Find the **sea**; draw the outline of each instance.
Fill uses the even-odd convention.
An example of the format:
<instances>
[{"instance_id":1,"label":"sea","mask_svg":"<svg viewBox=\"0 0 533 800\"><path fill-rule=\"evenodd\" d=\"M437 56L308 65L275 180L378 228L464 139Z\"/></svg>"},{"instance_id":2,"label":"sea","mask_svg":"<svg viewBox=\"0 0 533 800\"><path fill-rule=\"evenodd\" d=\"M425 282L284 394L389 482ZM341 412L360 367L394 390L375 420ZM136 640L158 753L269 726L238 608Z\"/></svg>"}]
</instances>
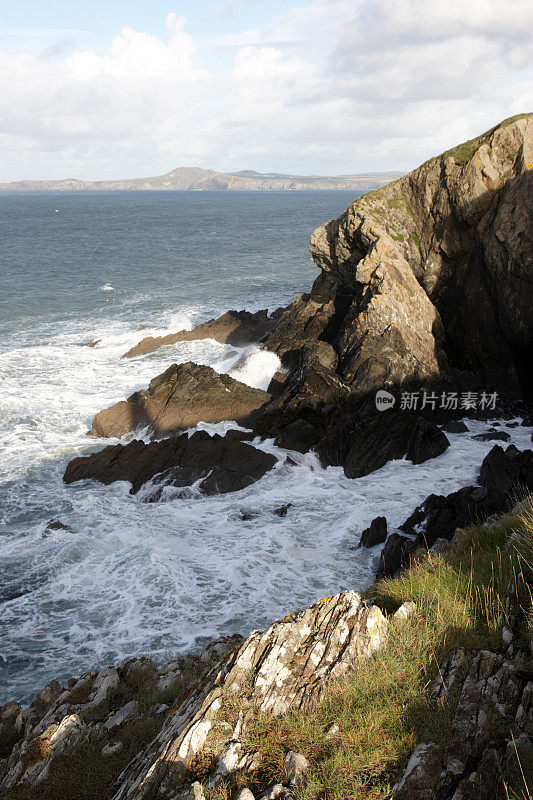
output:
<instances>
[{"instance_id":1,"label":"sea","mask_svg":"<svg viewBox=\"0 0 533 800\"><path fill-rule=\"evenodd\" d=\"M189 328L231 309L274 310L310 288L317 273L307 247L313 228L339 215L356 196L353 192L128 192L0 193L0 704L11 699L26 702L51 679L60 680L144 654L160 663L223 634L247 633L318 599L348 588L360 591L372 580L381 548L357 549L360 534L376 515L385 515L392 530L431 492L448 493L475 480L480 463L493 444L472 439L488 424L472 421L470 434L450 434L451 446L443 456L416 467L402 458L368 476L350 481L339 467L322 468L315 454L290 453L296 465L285 464L285 453L268 440L257 445L280 456L279 464L257 483L241 491L214 497L169 497L161 503L146 503L123 482L107 486L87 481L66 487L61 478L69 460L111 444L87 436L93 414L142 388L171 364L191 360L229 373L252 386L265 388L280 362L255 346L239 349L209 340L180 343L132 360L120 357L143 337ZM508 429L517 447L530 447L531 428L517 427ZM238 426L231 422L198 426L213 432ZM275 508L291 503L286 517L274 515ZM60 520L66 527L49 529L51 520ZM242 511L254 511L253 519L242 521Z\"/></svg>"}]
</instances>

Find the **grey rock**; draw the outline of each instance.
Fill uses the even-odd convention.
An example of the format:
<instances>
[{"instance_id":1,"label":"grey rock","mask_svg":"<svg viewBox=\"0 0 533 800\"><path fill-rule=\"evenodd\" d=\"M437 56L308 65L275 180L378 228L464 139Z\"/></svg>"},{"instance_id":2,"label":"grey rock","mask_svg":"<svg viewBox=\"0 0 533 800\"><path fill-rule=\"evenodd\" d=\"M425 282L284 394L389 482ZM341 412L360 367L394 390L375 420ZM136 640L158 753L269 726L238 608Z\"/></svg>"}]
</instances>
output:
<instances>
[{"instance_id":1,"label":"grey rock","mask_svg":"<svg viewBox=\"0 0 533 800\"><path fill-rule=\"evenodd\" d=\"M291 787L301 788L305 783L305 778L306 774L310 768L310 763L303 755L290 750L285 756L284 765L284 777Z\"/></svg>"}]
</instances>

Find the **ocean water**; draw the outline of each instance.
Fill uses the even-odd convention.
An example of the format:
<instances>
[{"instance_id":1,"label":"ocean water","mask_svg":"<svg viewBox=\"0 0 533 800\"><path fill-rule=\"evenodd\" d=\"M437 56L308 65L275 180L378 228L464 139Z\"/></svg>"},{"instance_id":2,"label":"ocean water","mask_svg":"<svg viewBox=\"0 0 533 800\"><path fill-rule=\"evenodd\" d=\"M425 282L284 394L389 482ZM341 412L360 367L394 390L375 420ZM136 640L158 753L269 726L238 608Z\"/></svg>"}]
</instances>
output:
<instances>
[{"instance_id":1,"label":"ocean water","mask_svg":"<svg viewBox=\"0 0 533 800\"><path fill-rule=\"evenodd\" d=\"M452 445L444 456L417 467L403 460L392 462L378 472L356 481L346 479L339 468L322 469L314 455L291 454L297 466L284 465L285 453L268 441L258 445L281 456L279 464L259 482L240 492L217 497L180 499L167 492L164 503L146 504L122 482L106 487L90 481L66 487L61 478L68 460L104 446L86 435L94 413L141 388L173 362L192 360L232 374L251 385L266 387L278 363L276 357L255 348L237 349L211 341L185 342L136 359L121 360L120 356L144 336L165 334L204 321L231 308L274 309L310 287L317 272L308 255L308 239L316 225L341 213L354 196L350 192L253 193L78 193L0 194L0 700L27 700L51 678L61 679L145 653L161 661L223 633L245 632L343 588L362 589L372 577L380 550L356 550L360 533L377 514L385 514L391 526L399 524L430 491L448 493L474 480L480 463L492 444L470 438L487 425L473 422L471 435L450 435ZM527 448L531 429L511 428L512 441ZM51 519L59 519L74 530L45 530ZM272 514L283 503L293 503L285 519ZM258 513L251 521L240 520L241 509ZM208 430L236 427L229 422Z\"/></svg>"}]
</instances>

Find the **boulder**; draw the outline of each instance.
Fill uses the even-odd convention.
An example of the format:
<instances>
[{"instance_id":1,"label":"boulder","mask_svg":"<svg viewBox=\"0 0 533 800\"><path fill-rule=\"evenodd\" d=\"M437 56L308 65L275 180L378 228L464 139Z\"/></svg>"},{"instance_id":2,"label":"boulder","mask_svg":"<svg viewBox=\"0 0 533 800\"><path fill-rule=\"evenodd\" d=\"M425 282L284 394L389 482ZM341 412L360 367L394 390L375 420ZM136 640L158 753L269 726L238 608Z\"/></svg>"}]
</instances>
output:
<instances>
[{"instance_id":1,"label":"boulder","mask_svg":"<svg viewBox=\"0 0 533 800\"><path fill-rule=\"evenodd\" d=\"M359 546L372 547L385 541L387 537L387 519L383 516L379 516L373 519L369 527L363 531L360 539Z\"/></svg>"},{"instance_id":2,"label":"boulder","mask_svg":"<svg viewBox=\"0 0 533 800\"><path fill-rule=\"evenodd\" d=\"M435 423L423 418L419 418L416 423L411 435L407 448L406 458L415 464L419 464L436 457L442 454L449 447L450 443L447 437Z\"/></svg>"},{"instance_id":3,"label":"boulder","mask_svg":"<svg viewBox=\"0 0 533 800\"><path fill-rule=\"evenodd\" d=\"M157 437L196 426L200 421L214 423L232 419L245 427L252 423L258 411L271 397L262 390L250 387L224 374L220 375L210 367L187 362L179 365L174 364L150 382L148 389L136 392L127 399L97 413L93 420L90 434L97 437L120 437L139 428L148 426Z\"/></svg>"},{"instance_id":4,"label":"boulder","mask_svg":"<svg viewBox=\"0 0 533 800\"><path fill-rule=\"evenodd\" d=\"M512 444L505 451L500 445L495 445L483 461L480 472L479 483L486 489L489 508L491 512L506 510L507 505L515 499L515 495L522 495L527 492L533 492L533 450L520 451Z\"/></svg>"},{"instance_id":5,"label":"boulder","mask_svg":"<svg viewBox=\"0 0 533 800\"><path fill-rule=\"evenodd\" d=\"M290 507L292 507L292 503L287 503L275 509L273 513L277 516L280 517L285 517Z\"/></svg>"},{"instance_id":6,"label":"boulder","mask_svg":"<svg viewBox=\"0 0 533 800\"><path fill-rule=\"evenodd\" d=\"M215 435L211 436L204 431L199 431L190 436L184 434L150 443L134 440L126 445L111 445L92 455L73 459L67 466L63 479L68 484L88 478L100 481L106 485L116 481L127 481L132 484L131 493L135 494L148 481L159 475L158 484L180 487L189 486L200 479L199 490L205 494L225 493L241 489L258 480L277 463L276 457L246 443ZM159 499L160 493L149 499Z\"/></svg>"},{"instance_id":7,"label":"boulder","mask_svg":"<svg viewBox=\"0 0 533 800\"><path fill-rule=\"evenodd\" d=\"M230 310L218 318L196 326L191 330L184 330L161 337L146 337L123 355L124 359L153 352L163 346L175 344L184 341L191 341L208 338L235 346L241 346L258 341L273 328L277 314L269 317L267 310L262 310L252 313L244 310L240 311Z\"/></svg>"},{"instance_id":8,"label":"boulder","mask_svg":"<svg viewBox=\"0 0 533 800\"><path fill-rule=\"evenodd\" d=\"M415 543L412 539L397 533L391 533L388 538L380 556L379 566L376 575L376 580L380 580L386 577L394 577L400 570L409 566L411 556L414 552L416 548Z\"/></svg>"}]
</instances>

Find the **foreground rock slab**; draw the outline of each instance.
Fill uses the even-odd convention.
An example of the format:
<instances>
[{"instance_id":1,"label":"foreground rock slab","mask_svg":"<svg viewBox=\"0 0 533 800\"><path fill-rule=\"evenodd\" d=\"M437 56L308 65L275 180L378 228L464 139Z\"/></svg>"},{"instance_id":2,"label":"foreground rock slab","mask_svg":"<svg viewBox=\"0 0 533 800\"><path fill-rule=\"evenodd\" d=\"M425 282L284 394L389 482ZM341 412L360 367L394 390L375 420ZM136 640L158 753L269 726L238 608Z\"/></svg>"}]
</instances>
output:
<instances>
[{"instance_id":1,"label":"foreground rock slab","mask_svg":"<svg viewBox=\"0 0 533 800\"><path fill-rule=\"evenodd\" d=\"M191 330L184 330L161 337L146 337L124 354L123 358L129 358L153 352L162 347L184 341L191 341L208 338L235 346L241 346L258 341L273 328L277 314L269 316L266 309L251 313L244 310L240 311L230 310L218 318L196 326Z\"/></svg>"},{"instance_id":2,"label":"foreground rock slab","mask_svg":"<svg viewBox=\"0 0 533 800\"><path fill-rule=\"evenodd\" d=\"M292 711L305 711L321 694L328 681L356 668L358 660L367 658L384 642L388 623L379 608L367 606L354 592L346 592L321 601L302 612L275 623L265 631L252 633L221 668L215 671L171 716L154 742L132 762L122 776L115 800L174 797L181 792L185 794L191 783L191 764L210 763L209 772L203 776L202 782L215 780L235 770L252 770L260 767L255 753L247 753L242 743L250 720L257 712L268 712L279 715Z\"/></svg>"},{"instance_id":3,"label":"foreground rock slab","mask_svg":"<svg viewBox=\"0 0 533 800\"><path fill-rule=\"evenodd\" d=\"M132 484L131 493L135 494L146 482L160 476L153 482L160 485L146 500L160 499L162 486L187 487L202 479L198 486L199 491L208 495L225 493L242 489L261 478L278 463L276 457L254 447L249 444L217 435L211 436L204 431L199 431L190 436L186 434L148 443L136 439L126 445L111 445L92 455L73 459L67 466L63 479L65 483L69 484L85 479L93 479L107 485L116 481L127 481Z\"/></svg>"},{"instance_id":4,"label":"foreground rock slab","mask_svg":"<svg viewBox=\"0 0 533 800\"><path fill-rule=\"evenodd\" d=\"M155 435L162 435L196 426L200 421L212 423L232 420L247 427L254 421L254 415L270 398L269 393L248 386L226 375L217 373L210 367L187 362L179 365L175 363L151 381L147 390L136 392L127 399L97 413L93 420L90 434L97 437L121 437L140 428L149 426Z\"/></svg>"}]
</instances>

